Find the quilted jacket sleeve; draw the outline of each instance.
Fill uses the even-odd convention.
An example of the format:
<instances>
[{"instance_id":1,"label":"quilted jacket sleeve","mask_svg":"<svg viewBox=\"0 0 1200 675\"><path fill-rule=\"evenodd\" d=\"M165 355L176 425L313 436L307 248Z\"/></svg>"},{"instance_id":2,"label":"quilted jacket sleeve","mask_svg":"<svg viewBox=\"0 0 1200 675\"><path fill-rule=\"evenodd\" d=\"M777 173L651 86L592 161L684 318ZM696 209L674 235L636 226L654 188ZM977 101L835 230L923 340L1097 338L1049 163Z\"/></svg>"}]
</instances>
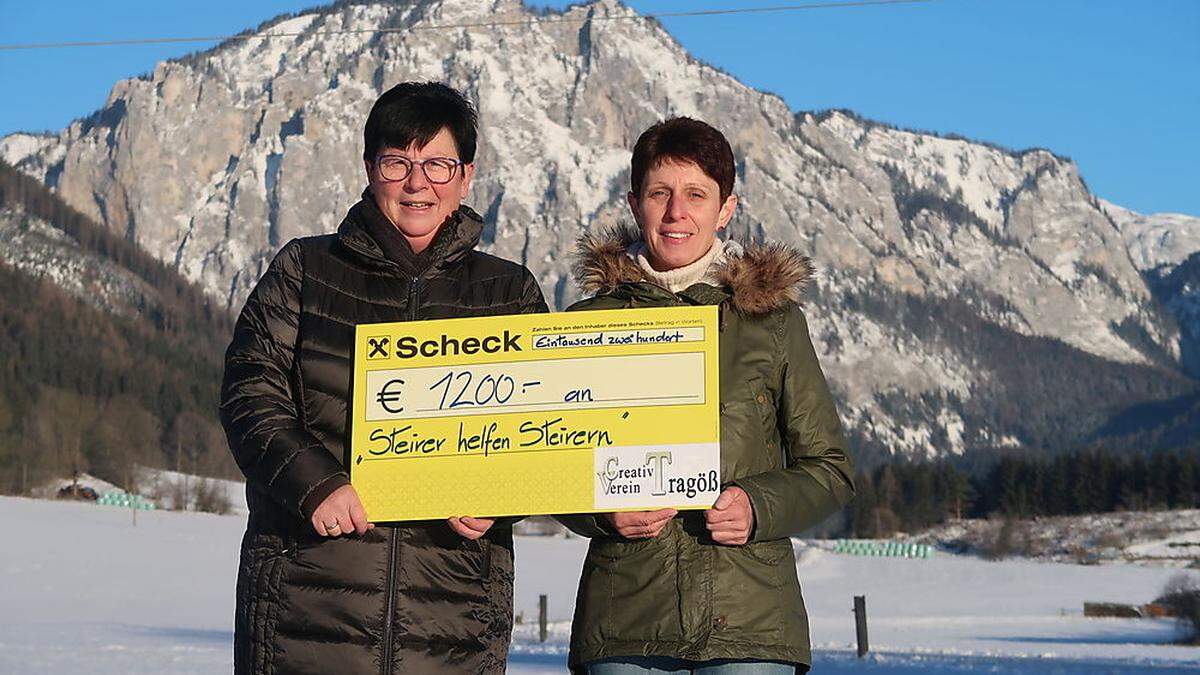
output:
<instances>
[{"instance_id":1,"label":"quilted jacket sleeve","mask_svg":"<svg viewBox=\"0 0 1200 675\"><path fill-rule=\"evenodd\" d=\"M520 313L548 313L549 309L539 285L530 271L525 268L520 307Z\"/></svg>"},{"instance_id":2,"label":"quilted jacket sleeve","mask_svg":"<svg viewBox=\"0 0 1200 675\"><path fill-rule=\"evenodd\" d=\"M264 492L294 514L307 519L321 499L343 484L349 484L348 476L341 464L305 426L300 416L292 376L299 323L303 252L300 241L295 239L282 249L251 293L235 325L234 334L226 354L219 415L235 459L251 486Z\"/></svg>"}]
</instances>

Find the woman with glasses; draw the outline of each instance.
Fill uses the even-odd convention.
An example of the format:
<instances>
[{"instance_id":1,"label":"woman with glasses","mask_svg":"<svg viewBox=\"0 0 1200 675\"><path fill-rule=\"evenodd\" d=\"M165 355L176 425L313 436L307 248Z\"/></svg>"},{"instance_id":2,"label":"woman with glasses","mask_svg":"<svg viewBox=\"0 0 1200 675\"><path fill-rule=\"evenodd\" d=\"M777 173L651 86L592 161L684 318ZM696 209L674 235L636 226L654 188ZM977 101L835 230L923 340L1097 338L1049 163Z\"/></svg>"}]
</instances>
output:
<instances>
[{"instance_id":1,"label":"woman with glasses","mask_svg":"<svg viewBox=\"0 0 1200 675\"><path fill-rule=\"evenodd\" d=\"M707 511L659 511L568 516L561 519L573 530L592 539L581 577L571 639L570 663L575 670L596 675L680 673L760 675L806 671L811 661L806 617L789 537L822 521L850 500L852 470L837 414L796 299L813 272L808 259L782 245L743 245L715 238L736 211L734 156L726 137L705 122L677 117L652 126L640 136L633 151L628 202L638 228L583 238L576 265L582 288L595 296L574 305L571 310L712 305L719 307L721 493Z\"/></svg>"},{"instance_id":2,"label":"woman with glasses","mask_svg":"<svg viewBox=\"0 0 1200 675\"><path fill-rule=\"evenodd\" d=\"M227 355L220 413L235 458L246 476L249 520L241 551L235 626L235 672L246 673L503 673L511 629L513 563L511 527L486 519L466 518L372 526L349 479L345 462L355 324L509 314L548 311L536 281L525 267L476 251L483 226L480 216L463 204L475 170L476 113L459 93L439 83L409 83L396 86L377 99L365 123L363 160L368 187L334 234L292 240L279 252L243 307Z\"/></svg>"}]
</instances>

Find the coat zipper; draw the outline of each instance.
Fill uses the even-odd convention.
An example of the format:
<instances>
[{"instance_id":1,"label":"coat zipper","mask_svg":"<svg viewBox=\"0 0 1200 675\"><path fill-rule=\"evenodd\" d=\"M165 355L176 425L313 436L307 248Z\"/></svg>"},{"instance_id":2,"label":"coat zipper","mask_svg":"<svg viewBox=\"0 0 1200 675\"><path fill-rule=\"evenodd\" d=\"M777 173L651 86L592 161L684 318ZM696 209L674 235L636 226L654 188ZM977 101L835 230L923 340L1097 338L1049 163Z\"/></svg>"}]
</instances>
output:
<instances>
[{"instance_id":1,"label":"coat zipper","mask_svg":"<svg viewBox=\"0 0 1200 675\"><path fill-rule=\"evenodd\" d=\"M393 618L395 607L395 595L397 544L397 535L396 528L392 527L390 531L390 544L388 560L388 572L386 613L384 631L383 658L381 662L381 675L389 675L392 671L392 648Z\"/></svg>"},{"instance_id":2,"label":"coat zipper","mask_svg":"<svg viewBox=\"0 0 1200 675\"><path fill-rule=\"evenodd\" d=\"M397 531L394 527L390 528L390 544L388 560L387 599L384 633L383 658L381 664L381 675L388 675L392 672L393 636L393 621L395 606L396 565L397 553ZM411 276L408 295L408 317L411 322L417 319L417 307L418 295L417 288L419 280L419 276Z\"/></svg>"},{"instance_id":3,"label":"coat zipper","mask_svg":"<svg viewBox=\"0 0 1200 675\"><path fill-rule=\"evenodd\" d=\"M408 297L409 320L413 321L417 320L417 287L419 280L419 276L411 276Z\"/></svg>"}]
</instances>

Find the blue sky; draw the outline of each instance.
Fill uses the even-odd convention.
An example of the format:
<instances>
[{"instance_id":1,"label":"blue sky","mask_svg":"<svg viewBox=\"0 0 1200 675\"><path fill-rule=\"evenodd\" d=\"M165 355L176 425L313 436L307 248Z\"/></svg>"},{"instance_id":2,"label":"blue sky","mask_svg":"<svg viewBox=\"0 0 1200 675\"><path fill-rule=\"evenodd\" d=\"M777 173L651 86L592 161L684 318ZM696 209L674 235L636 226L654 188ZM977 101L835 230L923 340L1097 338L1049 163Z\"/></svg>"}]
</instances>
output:
<instances>
[{"instance_id":1,"label":"blue sky","mask_svg":"<svg viewBox=\"0 0 1200 675\"><path fill-rule=\"evenodd\" d=\"M1014 148L1044 147L1075 160L1096 195L1142 212L1174 211L1200 216L1200 1L1188 0L939 0L920 4L664 19L664 24L691 53L755 87L780 94L794 110L850 109L866 117L899 126L962 135ZM203 2L132 0L44 3L0 0L0 44L228 34L248 28L276 15L312 6L317 0L210 0ZM116 80L150 71L156 61L210 46L205 43L0 52L0 89L7 99L0 107L0 135L19 130L58 129L100 107ZM626 0L642 13L789 4L783 0ZM543 0L532 4L562 8L569 2Z\"/></svg>"}]
</instances>

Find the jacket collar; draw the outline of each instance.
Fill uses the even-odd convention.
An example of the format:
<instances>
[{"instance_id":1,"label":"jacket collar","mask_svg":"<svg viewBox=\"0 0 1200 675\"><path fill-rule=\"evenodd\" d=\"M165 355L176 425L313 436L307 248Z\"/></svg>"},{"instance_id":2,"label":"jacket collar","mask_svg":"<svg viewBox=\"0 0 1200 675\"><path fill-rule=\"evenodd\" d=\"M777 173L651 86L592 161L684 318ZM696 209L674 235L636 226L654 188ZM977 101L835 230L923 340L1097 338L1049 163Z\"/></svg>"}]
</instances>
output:
<instances>
[{"instance_id":1,"label":"jacket collar","mask_svg":"<svg viewBox=\"0 0 1200 675\"><path fill-rule=\"evenodd\" d=\"M728 298L734 308L746 315L762 315L797 301L816 271L810 259L789 246L782 244L748 244L740 252L725 256L716 263L713 275L719 282L720 288L698 283L678 294L698 304L714 304ZM585 234L578 240L574 268L575 279L585 294L619 292L623 294L674 295L649 281L644 273L628 253L629 246L640 240L640 231L630 226L620 226L592 234Z\"/></svg>"},{"instance_id":2,"label":"jacket collar","mask_svg":"<svg viewBox=\"0 0 1200 675\"><path fill-rule=\"evenodd\" d=\"M371 262L390 267L398 265L410 274L419 274L429 268L443 268L465 258L479 243L483 229L483 219L469 207L462 205L447 218L427 250L415 255L409 250L405 260L396 261L390 260L379 243L370 233L370 223L382 220L390 227L394 227L379 210L368 191L364 191L362 199L350 209L337 230L337 235L340 242Z\"/></svg>"}]
</instances>

